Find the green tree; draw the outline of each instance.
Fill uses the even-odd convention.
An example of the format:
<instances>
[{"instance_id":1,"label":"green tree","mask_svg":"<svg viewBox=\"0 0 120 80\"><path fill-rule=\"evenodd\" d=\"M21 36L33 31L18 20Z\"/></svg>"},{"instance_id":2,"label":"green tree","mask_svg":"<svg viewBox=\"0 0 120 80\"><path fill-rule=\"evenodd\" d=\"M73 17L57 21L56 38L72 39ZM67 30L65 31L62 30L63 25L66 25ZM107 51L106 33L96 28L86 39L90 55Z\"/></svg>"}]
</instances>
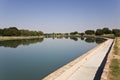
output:
<instances>
[{"instance_id":1,"label":"green tree","mask_svg":"<svg viewBox=\"0 0 120 80\"><path fill-rule=\"evenodd\" d=\"M79 33L77 32L76 30L75 32L71 32L70 35L75 35Z\"/></svg>"},{"instance_id":2,"label":"green tree","mask_svg":"<svg viewBox=\"0 0 120 80\"><path fill-rule=\"evenodd\" d=\"M95 33L97 35L103 35L103 33L102 29L97 29Z\"/></svg>"},{"instance_id":3,"label":"green tree","mask_svg":"<svg viewBox=\"0 0 120 80\"><path fill-rule=\"evenodd\" d=\"M21 36L29 36L29 30L20 30L21 34Z\"/></svg>"},{"instance_id":4,"label":"green tree","mask_svg":"<svg viewBox=\"0 0 120 80\"><path fill-rule=\"evenodd\" d=\"M111 34L112 32L112 31L108 29L110 28L103 28L102 30L104 34Z\"/></svg>"},{"instance_id":5,"label":"green tree","mask_svg":"<svg viewBox=\"0 0 120 80\"><path fill-rule=\"evenodd\" d=\"M112 33L117 37L120 37L120 29L112 29Z\"/></svg>"},{"instance_id":6,"label":"green tree","mask_svg":"<svg viewBox=\"0 0 120 80\"><path fill-rule=\"evenodd\" d=\"M66 33L64 34L68 36L69 34L70 33Z\"/></svg>"},{"instance_id":7,"label":"green tree","mask_svg":"<svg viewBox=\"0 0 120 80\"><path fill-rule=\"evenodd\" d=\"M80 33L81 36L84 36L85 33Z\"/></svg>"},{"instance_id":8,"label":"green tree","mask_svg":"<svg viewBox=\"0 0 120 80\"><path fill-rule=\"evenodd\" d=\"M44 33L42 31L38 31L38 36L42 36Z\"/></svg>"},{"instance_id":9,"label":"green tree","mask_svg":"<svg viewBox=\"0 0 120 80\"><path fill-rule=\"evenodd\" d=\"M25 29L20 30L15 27L10 27L8 28L0 29L0 36L40 36L44 34L42 31L35 31L23 30Z\"/></svg>"},{"instance_id":10,"label":"green tree","mask_svg":"<svg viewBox=\"0 0 120 80\"><path fill-rule=\"evenodd\" d=\"M3 34L3 29L0 29L0 36L4 35Z\"/></svg>"},{"instance_id":11,"label":"green tree","mask_svg":"<svg viewBox=\"0 0 120 80\"><path fill-rule=\"evenodd\" d=\"M15 27L11 27L9 28L4 28L3 31L3 36L20 36L20 31Z\"/></svg>"},{"instance_id":12,"label":"green tree","mask_svg":"<svg viewBox=\"0 0 120 80\"><path fill-rule=\"evenodd\" d=\"M40 36L44 34L42 31L34 31L24 30L20 30L21 34L21 36Z\"/></svg>"},{"instance_id":13,"label":"green tree","mask_svg":"<svg viewBox=\"0 0 120 80\"><path fill-rule=\"evenodd\" d=\"M85 34L90 35L95 34L95 31L93 30L87 30L86 29Z\"/></svg>"}]
</instances>

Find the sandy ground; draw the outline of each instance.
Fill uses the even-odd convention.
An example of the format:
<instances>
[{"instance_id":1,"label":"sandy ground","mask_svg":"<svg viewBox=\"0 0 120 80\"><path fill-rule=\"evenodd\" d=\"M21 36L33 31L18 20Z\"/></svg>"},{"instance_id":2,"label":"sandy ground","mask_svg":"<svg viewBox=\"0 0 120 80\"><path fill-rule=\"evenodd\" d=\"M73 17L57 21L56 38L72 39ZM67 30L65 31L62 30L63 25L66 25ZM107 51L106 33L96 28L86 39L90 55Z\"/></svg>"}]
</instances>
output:
<instances>
[{"instance_id":1,"label":"sandy ground","mask_svg":"<svg viewBox=\"0 0 120 80\"><path fill-rule=\"evenodd\" d=\"M115 42L114 49L113 47L111 58L109 67L112 66L115 66L113 67L118 66L119 66L120 69L120 63L119 65L118 63L117 65L113 65L112 60L116 60L115 59L119 61L119 64L120 62L120 37L117 37ZM111 68L109 68L109 73L107 79L105 80L114 80L112 79L117 80L119 79L120 80L120 73L117 73L118 75L115 76L111 74L115 72L112 72ZM119 70L118 68L117 67L118 72L119 72L120 72Z\"/></svg>"},{"instance_id":2,"label":"sandy ground","mask_svg":"<svg viewBox=\"0 0 120 80\"><path fill-rule=\"evenodd\" d=\"M108 56L107 62L104 69L103 73L101 77L101 80L111 80L110 77L112 76L110 72L111 71L110 68L111 63L113 59L117 59L120 60L120 37L116 38L117 42L116 44L116 40L114 43L110 52ZM117 56L115 53L115 48L117 50ZM116 46L117 48L114 47Z\"/></svg>"},{"instance_id":3,"label":"sandy ground","mask_svg":"<svg viewBox=\"0 0 120 80\"><path fill-rule=\"evenodd\" d=\"M13 37L6 36L2 37L4 36L0 36L0 41L7 40L13 40L24 39L28 39L39 38L43 38L43 36L19 36L21 37L11 36Z\"/></svg>"}]
</instances>

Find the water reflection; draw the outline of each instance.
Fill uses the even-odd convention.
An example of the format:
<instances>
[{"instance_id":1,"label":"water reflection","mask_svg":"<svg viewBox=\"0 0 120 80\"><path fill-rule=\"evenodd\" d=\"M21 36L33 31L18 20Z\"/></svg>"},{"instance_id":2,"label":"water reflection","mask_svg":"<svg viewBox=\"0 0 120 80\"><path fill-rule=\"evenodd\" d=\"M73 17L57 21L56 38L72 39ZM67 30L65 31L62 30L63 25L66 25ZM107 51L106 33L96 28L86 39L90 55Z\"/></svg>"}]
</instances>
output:
<instances>
[{"instance_id":1,"label":"water reflection","mask_svg":"<svg viewBox=\"0 0 120 80\"><path fill-rule=\"evenodd\" d=\"M81 40L84 40L84 37L81 37Z\"/></svg>"},{"instance_id":2,"label":"water reflection","mask_svg":"<svg viewBox=\"0 0 120 80\"><path fill-rule=\"evenodd\" d=\"M16 48L20 45L28 45L32 44L39 43L43 42L45 40L42 38L38 38L40 39L31 39L17 40L12 40L4 41L0 41L0 46L7 47ZM83 40L88 43L92 43L97 42L95 43L99 44L105 41L105 39L101 38L95 38L87 37L89 38L81 37L64 37L66 39L70 39L76 41L78 41L79 38L82 40ZM51 37L54 39L56 38L59 39L63 39L63 37Z\"/></svg>"},{"instance_id":3,"label":"water reflection","mask_svg":"<svg viewBox=\"0 0 120 80\"><path fill-rule=\"evenodd\" d=\"M85 41L89 43L91 43L95 42L95 38L86 38Z\"/></svg>"},{"instance_id":4,"label":"water reflection","mask_svg":"<svg viewBox=\"0 0 120 80\"><path fill-rule=\"evenodd\" d=\"M70 37L71 40L78 41L78 37Z\"/></svg>"},{"instance_id":5,"label":"water reflection","mask_svg":"<svg viewBox=\"0 0 120 80\"><path fill-rule=\"evenodd\" d=\"M97 46L96 42L98 43L99 43L101 39L96 39L94 40L95 42L90 44L86 41L90 41L88 37L88 39L84 37L71 37L61 39L61 37L60 36L59 41L57 38L53 39L52 40L52 36L51 39L45 39L47 38L42 39L38 39L20 40L2 41L0 41L0 46L3 46L2 48L0 47L0 80L40 80L49 74L73 60L77 58L89 50L90 50ZM28 45L30 46L23 47L25 46L20 46L21 45ZM6 48L7 47L11 47L13 49ZM36 44L34 43L39 43L41 44ZM35 44L34 45L30 45L31 44ZM41 42L42 42L43 42L42 45ZM16 49L15 49L16 47L18 48ZM81 40L82 38L82 42ZM86 42L84 42L85 40ZM21 47L17 47L19 46ZM5 48L3 48L4 46ZM99 41L96 41L97 40Z\"/></svg>"},{"instance_id":6,"label":"water reflection","mask_svg":"<svg viewBox=\"0 0 120 80\"><path fill-rule=\"evenodd\" d=\"M95 38L97 39L95 40L97 44L99 44L107 40L105 39L99 38Z\"/></svg>"},{"instance_id":7,"label":"water reflection","mask_svg":"<svg viewBox=\"0 0 120 80\"><path fill-rule=\"evenodd\" d=\"M95 43L99 44L103 42L107 40L106 39L100 38L86 38L85 41L89 43L97 42Z\"/></svg>"},{"instance_id":8,"label":"water reflection","mask_svg":"<svg viewBox=\"0 0 120 80\"><path fill-rule=\"evenodd\" d=\"M10 40L4 41L0 41L0 46L9 47L13 48L17 48L19 45L28 45L37 43L40 42L41 42L45 39L42 38L38 38L40 39L30 39L16 40Z\"/></svg>"}]
</instances>

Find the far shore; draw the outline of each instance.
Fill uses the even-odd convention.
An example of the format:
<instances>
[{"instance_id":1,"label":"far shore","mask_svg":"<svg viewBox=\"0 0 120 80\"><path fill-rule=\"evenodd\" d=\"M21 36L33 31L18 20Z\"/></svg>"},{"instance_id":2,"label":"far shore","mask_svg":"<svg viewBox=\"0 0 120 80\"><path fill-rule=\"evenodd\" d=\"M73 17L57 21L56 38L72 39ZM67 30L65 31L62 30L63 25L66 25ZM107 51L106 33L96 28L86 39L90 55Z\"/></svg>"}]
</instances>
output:
<instances>
[{"instance_id":1,"label":"far shore","mask_svg":"<svg viewBox=\"0 0 120 80\"><path fill-rule=\"evenodd\" d=\"M44 36L0 36L0 41L9 40L14 40L27 39L31 39L40 38L44 38Z\"/></svg>"},{"instance_id":2,"label":"far shore","mask_svg":"<svg viewBox=\"0 0 120 80\"><path fill-rule=\"evenodd\" d=\"M95 36L91 35L90 37L90 35L80 36L76 35L64 36L58 36L60 35L56 36L50 36L48 37L43 35L44 36L0 36L0 41L11 40L16 40L27 39L31 39L44 38L50 38L51 37L52 39L52 37L56 38L61 37L89 37L100 38L109 39L107 37L99 36Z\"/></svg>"}]
</instances>

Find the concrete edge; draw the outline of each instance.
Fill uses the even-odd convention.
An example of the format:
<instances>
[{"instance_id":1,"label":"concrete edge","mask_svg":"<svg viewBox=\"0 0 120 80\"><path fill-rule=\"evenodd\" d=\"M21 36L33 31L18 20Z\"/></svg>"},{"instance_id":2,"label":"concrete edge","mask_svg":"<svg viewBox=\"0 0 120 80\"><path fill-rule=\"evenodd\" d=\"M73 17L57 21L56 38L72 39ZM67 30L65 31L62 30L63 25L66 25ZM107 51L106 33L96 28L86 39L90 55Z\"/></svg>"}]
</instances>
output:
<instances>
[{"instance_id":1,"label":"concrete edge","mask_svg":"<svg viewBox=\"0 0 120 80\"><path fill-rule=\"evenodd\" d=\"M100 45L102 45L108 41L109 39L108 40L98 45L94 48L90 50L76 59L67 64L55 71L50 74L41 80L54 80L59 76L63 74L65 72L76 64L83 60L85 60L88 55L92 53L91 52L95 51L96 50L100 47L102 46ZM71 72L70 74L72 74ZM74 71L73 70L73 72L74 72Z\"/></svg>"},{"instance_id":2,"label":"concrete edge","mask_svg":"<svg viewBox=\"0 0 120 80\"><path fill-rule=\"evenodd\" d=\"M111 60L112 60L113 54L113 50L115 43L116 39L115 38L111 49L109 53L108 54L107 60L105 66L103 70L103 72L101 76L101 79L99 80L108 80L108 76L110 71L110 68L109 68Z\"/></svg>"}]
</instances>

